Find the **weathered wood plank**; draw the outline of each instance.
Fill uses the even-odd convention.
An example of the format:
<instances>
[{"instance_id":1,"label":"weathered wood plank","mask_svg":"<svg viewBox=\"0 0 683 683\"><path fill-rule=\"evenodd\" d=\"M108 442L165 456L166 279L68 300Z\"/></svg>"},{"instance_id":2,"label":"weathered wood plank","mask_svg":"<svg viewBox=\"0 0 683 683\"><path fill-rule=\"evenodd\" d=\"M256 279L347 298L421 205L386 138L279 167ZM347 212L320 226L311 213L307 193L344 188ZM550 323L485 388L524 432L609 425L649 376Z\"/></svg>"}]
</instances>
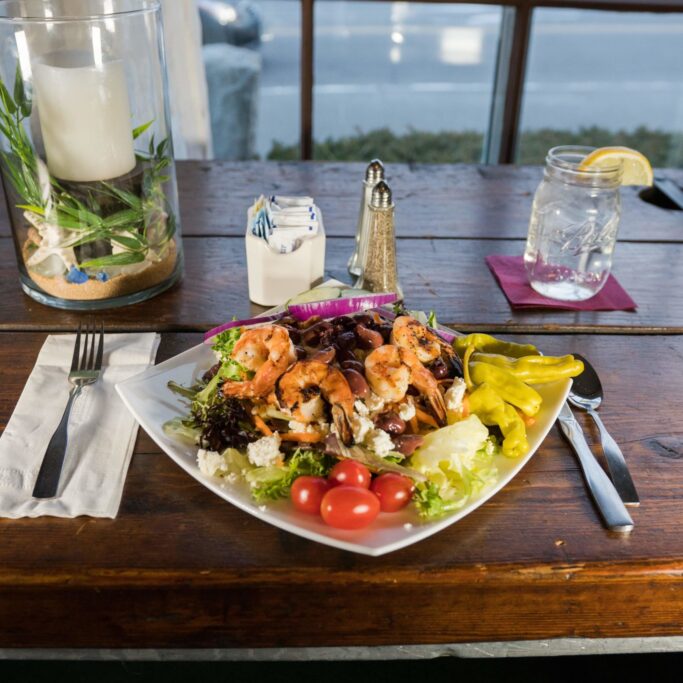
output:
<instances>
[{"instance_id":1,"label":"weathered wood plank","mask_svg":"<svg viewBox=\"0 0 683 683\"><path fill-rule=\"evenodd\" d=\"M678 266L683 259L683 244L624 243L617 246L614 272L639 306L638 312L512 311L484 262L484 257L490 253L522 254L523 243L518 241L426 240L401 239L398 245L401 281L409 307L436 311L440 320L463 330L564 331L667 333L683 331L683 270ZM130 307L101 312L97 316L111 329L174 331L203 331L232 317L246 317L263 309L249 303L243 239L224 238L186 238L185 243L186 268L183 283L150 301ZM32 301L21 292L9 240L0 239L0 330L66 330L75 329L84 314L52 309ZM349 281L345 266L352 246L350 238L327 240L327 275Z\"/></svg>"},{"instance_id":2,"label":"weathered wood plank","mask_svg":"<svg viewBox=\"0 0 683 683\"><path fill-rule=\"evenodd\" d=\"M395 196L398 234L403 237L526 238L532 197L543 173L540 167L410 164L388 164L387 177ZM245 229L247 209L259 193L304 194L313 196L322 211L327 232L332 236L350 236L354 235L365 164L314 162L189 162L178 162L178 176L183 232L188 235L242 235ZM620 239L639 241L680 241L683 237L683 212L661 209L639 199L640 188L627 187L622 189L623 206ZM4 202L0 201L0 236L10 235ZM683 171L668 169L662 173L683 185Z\"/></svg>"}]
</instances>

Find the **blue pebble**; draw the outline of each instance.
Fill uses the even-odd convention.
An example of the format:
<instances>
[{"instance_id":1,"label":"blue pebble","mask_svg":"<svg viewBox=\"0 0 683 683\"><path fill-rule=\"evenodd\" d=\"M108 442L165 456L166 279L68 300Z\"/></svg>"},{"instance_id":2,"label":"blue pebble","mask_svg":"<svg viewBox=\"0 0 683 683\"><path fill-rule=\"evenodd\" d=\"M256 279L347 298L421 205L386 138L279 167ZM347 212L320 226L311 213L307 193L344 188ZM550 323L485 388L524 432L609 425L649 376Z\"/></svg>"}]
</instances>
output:
<instances>
[{"instance_id":1,"label":"blue pebble","mask_svg":"<svg viewBox=\"0 0 683 683\"><path fill-rule=\"evenodd\" d=\"M97 273L96 278L98 281L103 282L107 282L109 278L109 277L107 273L102 271L102 272Z\"/></svg>"},{"instance_id":2,"label":"blue pebble","mask_svg":"<svg viewBox=\"0 0 683 683\"><path fill-rule=\"evenodd\" d=\"M88 275L74 266L71 267L66 277L67 281L74 284L82 284L88 281Z\"/></svg>"}]
</instances>

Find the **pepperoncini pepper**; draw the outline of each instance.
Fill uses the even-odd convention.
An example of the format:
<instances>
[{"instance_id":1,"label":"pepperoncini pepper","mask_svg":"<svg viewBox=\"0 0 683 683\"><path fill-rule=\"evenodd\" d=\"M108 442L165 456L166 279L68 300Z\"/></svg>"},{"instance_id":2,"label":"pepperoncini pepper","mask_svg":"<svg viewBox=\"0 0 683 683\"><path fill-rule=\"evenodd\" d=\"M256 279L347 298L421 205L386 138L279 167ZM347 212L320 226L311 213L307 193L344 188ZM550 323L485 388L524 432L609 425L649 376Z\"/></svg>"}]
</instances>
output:
<instances>
[{"instance_id":1,"label":"pepperoncini pepper","mask_svg":"<svg viewBox=\"0 0 683 683\"><path fill-rule=\"evenodd\" d=\"M534 346L503 341L486 334L471 334L454 340L454 348L463 361L464 377L468 391L469 412L477 415L484 424L498 427L504 438L502 446L503 454L510 457L519 457L528 450L525 416L530 418L538 413L542 400L540 393L526 384L541 384L577 376L583 371L583 363L570 355L558 357L542 356Z\"/></svg>"},{"instance_id":2,"label":"pepperoncini pepper","mask_svg":"<svg viewBox=\"0 0 683 683\"><path fill-rule=\"evenodd\" d=\"M520 381L532 384L542 384L577 376L583 372L583 362L570 355L557 357L536 355L514 358L492 353L475 352L471 356L471 361L477 363L486 363L502 369Z\"/></svg>"},{"instance_id":3,"label":"pepperoncini pepper","mask_svg":"<svg viewBox=\"0 0 683 683\"><path fill-rule=\"evenodd\" d=\"M459 356L462 358L468 347L474 347L475 351L497 354L517 358L527 356L540 355L535 346L528 344L521 344L500 340L490 335L481 333L475 333L461 337L457 337L454 343L454 347Z\"/></svg>"},{"instance_id":4,"label":"pepperoncini pepper","mask_svg":"<svg viewBox=\"0 0 683 683\"><path fill-rule=\"evenodd\" d=\"M519 408L526 415L531 417L537 414L543 399L537 391L518 379L505 369L488 363L469 361L469 375L473 385L481 385L486 384L500 396L502 400Z\"/></svg>"},{"instance_id":5,"label":"pepperoncini pepper","mask_svg":"<svg viewBox=\"0 0 683 683\"><path fill-rule=\"evenodd\" d=\"M495 390L484 382L469 394L469 403L470 411L478 416L483 423L488 426L498 426L503 436L502 453L509 457L518 457L524 454L528 449L525 424L513 406L505 402Z\"/></svg>"}]
</instances>

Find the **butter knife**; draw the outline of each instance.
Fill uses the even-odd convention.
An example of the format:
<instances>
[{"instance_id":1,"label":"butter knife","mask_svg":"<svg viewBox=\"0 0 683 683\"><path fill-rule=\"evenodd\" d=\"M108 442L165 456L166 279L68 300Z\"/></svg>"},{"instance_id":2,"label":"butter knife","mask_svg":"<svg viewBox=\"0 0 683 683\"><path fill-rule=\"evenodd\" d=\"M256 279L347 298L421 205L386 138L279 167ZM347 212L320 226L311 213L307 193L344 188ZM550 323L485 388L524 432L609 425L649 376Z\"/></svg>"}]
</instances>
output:
<instances>
[{"instance_id":1,"label":"butter knife","mask_svg":"<svg viewBox=\"0 0 683 683\"><path fill-rule=\"evenodd\" d=\"M634 526L632 519L608 476L600 466L590 449L580 426L566 401L557 417L560 427L564 435L575 451L584 474L588 488L608 528L613 531L620 532L630 532Z\"/></svg>"}]
</instances>

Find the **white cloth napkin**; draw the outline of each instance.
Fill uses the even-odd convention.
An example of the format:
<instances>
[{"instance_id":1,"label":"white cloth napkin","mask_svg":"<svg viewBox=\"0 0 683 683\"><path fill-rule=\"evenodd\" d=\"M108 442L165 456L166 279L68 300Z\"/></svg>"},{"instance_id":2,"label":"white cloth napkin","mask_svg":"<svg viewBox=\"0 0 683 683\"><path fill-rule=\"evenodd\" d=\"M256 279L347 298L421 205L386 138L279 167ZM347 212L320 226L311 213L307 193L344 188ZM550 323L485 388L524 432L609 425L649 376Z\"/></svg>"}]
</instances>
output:
<instances>
[{"instance_id":1,"label":"white cloth napkin","mask_svg":"<svg viewBox=\"0 0 683 683\"><path fill-rule=\"evenodd\" d=\"M0 516L13 518L42 516L73 517L81 515L114 518L118 512L125 480L137 433L138 425L115 391L115 384L143 371L154 362L160 339L158 333L138 334L106 334L104 341L103 371L95 384L84 388L72 407L69 424L68 445L57 496L53 499L37 500L32 497L32 491L47 446L62 417L67 402L70 386L67 379L75 342L75 335L48 336L39 354L37 361L0 441Z\"/></svg>"}]
</instances>

